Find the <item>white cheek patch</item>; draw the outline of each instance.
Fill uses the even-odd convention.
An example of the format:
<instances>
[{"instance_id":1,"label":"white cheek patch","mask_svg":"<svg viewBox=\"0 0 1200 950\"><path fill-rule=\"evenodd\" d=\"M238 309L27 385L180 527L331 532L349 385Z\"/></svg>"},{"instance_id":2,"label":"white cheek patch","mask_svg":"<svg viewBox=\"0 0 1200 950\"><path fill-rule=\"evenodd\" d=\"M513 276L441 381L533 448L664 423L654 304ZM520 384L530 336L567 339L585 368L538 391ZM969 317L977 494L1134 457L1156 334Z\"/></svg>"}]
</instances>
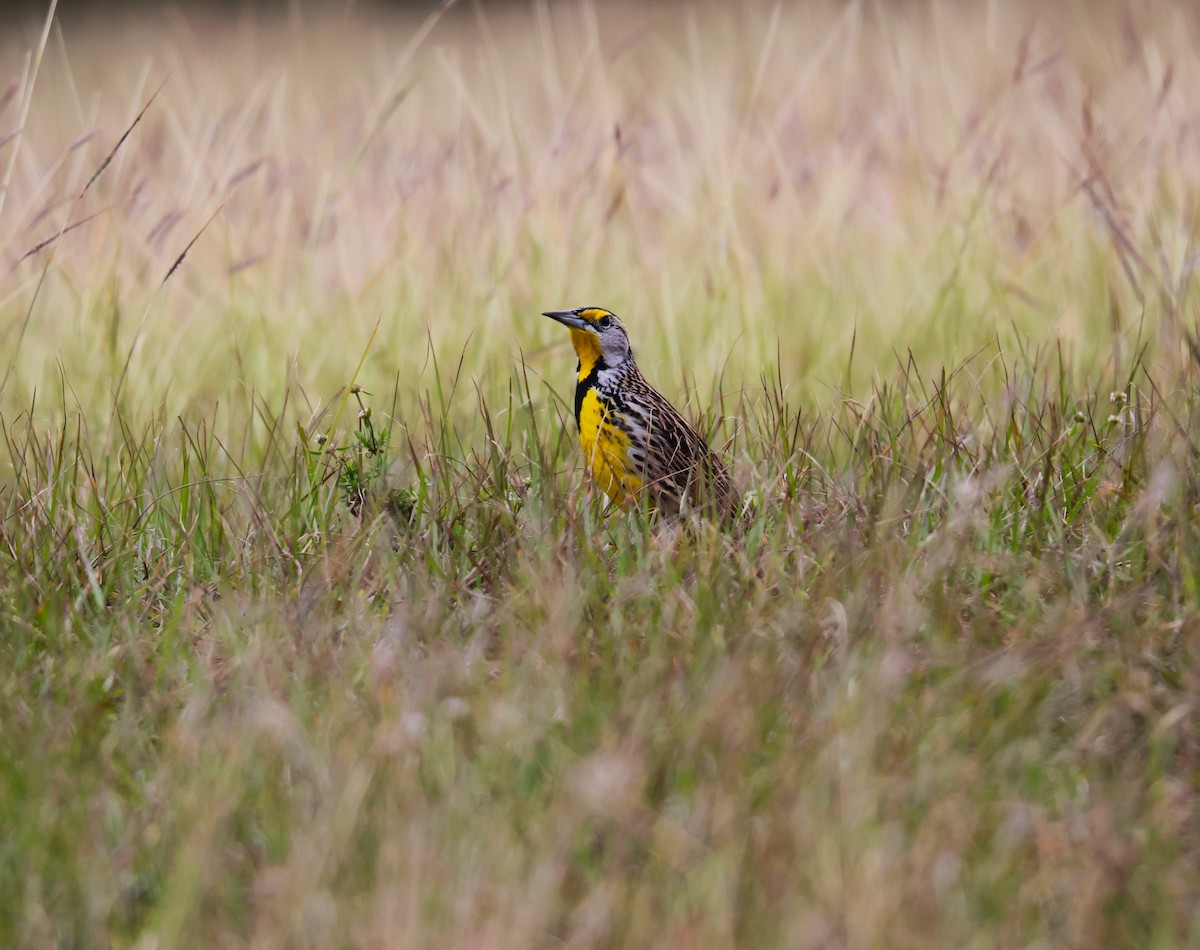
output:
<instances>
[{"instance_id":1,"label":"white cheek patch","mask_svg":"<svg viewBox=\"0 0 1200 950\"><path fill-rule=\"evenodd\" d=\"M631 355L631 349L626 341L614 341L606 345L602 345L605 362L611 366L617 366L629 359Z\"/></svg>"}]
</instances>

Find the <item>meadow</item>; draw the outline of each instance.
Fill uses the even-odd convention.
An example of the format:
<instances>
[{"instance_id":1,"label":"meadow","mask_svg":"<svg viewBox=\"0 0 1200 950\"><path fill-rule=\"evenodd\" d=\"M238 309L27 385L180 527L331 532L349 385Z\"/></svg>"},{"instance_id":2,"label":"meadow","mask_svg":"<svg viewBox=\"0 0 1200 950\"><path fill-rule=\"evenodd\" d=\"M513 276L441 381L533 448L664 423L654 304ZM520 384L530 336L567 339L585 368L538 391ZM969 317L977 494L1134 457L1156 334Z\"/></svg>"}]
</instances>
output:
<instances>
[{"instance_id":1,"label":"meadow","mask_svg":"<svg viewBox=\"0 0 1200 950\"><path fill-rule=\"evenodd\" d=\"M64 8L0 30L0 946L20 947L1168 947L1200 945L1200 357L1192 290L1200 203L1200 16L1186 4L1106 2L594 3L584 1L391 10L354 3L253 12L183 5L103 15ZM744 504L741 526L664 525L644 510L610 510L586 480L572 418L574 353L543 310L588 304L621 314L645 374L720 447Z\"/></svg>"}]
</instances>

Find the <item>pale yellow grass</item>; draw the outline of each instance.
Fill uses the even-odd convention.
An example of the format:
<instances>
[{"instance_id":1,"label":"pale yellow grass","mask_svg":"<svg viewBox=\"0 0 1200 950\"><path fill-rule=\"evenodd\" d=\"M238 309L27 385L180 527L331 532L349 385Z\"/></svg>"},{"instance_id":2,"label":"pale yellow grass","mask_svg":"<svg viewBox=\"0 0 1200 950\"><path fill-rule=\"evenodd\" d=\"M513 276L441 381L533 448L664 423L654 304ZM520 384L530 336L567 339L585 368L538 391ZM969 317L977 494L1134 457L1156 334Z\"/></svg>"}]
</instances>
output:
<instances>
[{"instance_id":1,"label":"pale yellow grass","mask_svg":"<svg viewBox=\"0 0 1200 950\"><path fill-rule=\"evenodd\" d=\"M70 22L52 32L24 130L14 129L25 84L0 115L8 153L20 147L0 226L4 276L0 336L14 371L0 406L26 407L35 388L52 400L60 362L80 404L103 413L131 351L125 398L175 414L198 399L245 402L247 388L273 398L292 382L319 402L349 378L377 320L381 323L362 380L376 388L428 380L429 349L477 377L503 379L522 353L554 381L570 358L539 310L595 302L624 314L649 372L677 395L684 375L733 390L776 362L789 385L824 399L841 384L856 334L852 389L911 348L922 360L956 362L998 338L1067 342L1087 366L1134 342L1144 305L1157 337L1163 292L1189 280L1200 159L1192 114L1200 92L1195 18L1179 5L1066 4L1039 14L1037 4L984 4L627 5L460 8L424 21L358 11L315 19L175 12L128 20ZM0 74L22 79L22 56L37 43L38 23L4 36ZM93 188L79 192L157 87L162 89ZM90 215L94 218L21 262L27 250ZM186 259L164 284L174 260L200 234Z\"/></svg>"}]
</instances>

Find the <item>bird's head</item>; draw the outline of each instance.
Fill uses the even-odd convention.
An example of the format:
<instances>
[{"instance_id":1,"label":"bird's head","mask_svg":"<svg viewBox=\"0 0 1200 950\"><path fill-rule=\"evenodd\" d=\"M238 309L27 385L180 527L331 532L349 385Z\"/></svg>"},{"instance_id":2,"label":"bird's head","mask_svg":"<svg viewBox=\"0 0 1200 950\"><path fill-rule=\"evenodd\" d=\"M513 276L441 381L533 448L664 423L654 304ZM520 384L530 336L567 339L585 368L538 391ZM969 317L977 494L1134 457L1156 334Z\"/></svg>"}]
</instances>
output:
<instances>
[{"instance_id":1,"label":"bird's head","mask_svg":"<svg viewBox=\"0 0 1200 950\"><path fill-rule=\"evenodd\" d=\"M595 368L606 369L616 368L633 358L627 333L617 316L607 309L593 307L584 307L573 310L549 311L542 314L570 328L571 339L579 359L579 379L585 379Z\"/></svg>"}]
</instances>

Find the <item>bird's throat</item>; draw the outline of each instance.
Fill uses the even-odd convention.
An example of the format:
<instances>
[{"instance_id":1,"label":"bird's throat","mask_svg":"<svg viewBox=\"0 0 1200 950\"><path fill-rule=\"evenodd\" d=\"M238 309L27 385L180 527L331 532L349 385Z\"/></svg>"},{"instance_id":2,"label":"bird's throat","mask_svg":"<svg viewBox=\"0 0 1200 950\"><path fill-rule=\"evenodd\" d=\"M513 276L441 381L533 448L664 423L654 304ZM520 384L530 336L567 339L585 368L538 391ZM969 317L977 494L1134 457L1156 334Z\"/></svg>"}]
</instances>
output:
<instances>
[{"instance_id":1,"label":"bird's throat","mask_svg":"<svg viewBox=\"0 0 1200 950\"><path fill-rule=\"evenodd\" d=\"M592 376L599 367L602 359L602 353L598 338L594 333L571 327L570 332L571 339L579 360L578 380L582 381Z\"/></svg>"}]
</instances>

